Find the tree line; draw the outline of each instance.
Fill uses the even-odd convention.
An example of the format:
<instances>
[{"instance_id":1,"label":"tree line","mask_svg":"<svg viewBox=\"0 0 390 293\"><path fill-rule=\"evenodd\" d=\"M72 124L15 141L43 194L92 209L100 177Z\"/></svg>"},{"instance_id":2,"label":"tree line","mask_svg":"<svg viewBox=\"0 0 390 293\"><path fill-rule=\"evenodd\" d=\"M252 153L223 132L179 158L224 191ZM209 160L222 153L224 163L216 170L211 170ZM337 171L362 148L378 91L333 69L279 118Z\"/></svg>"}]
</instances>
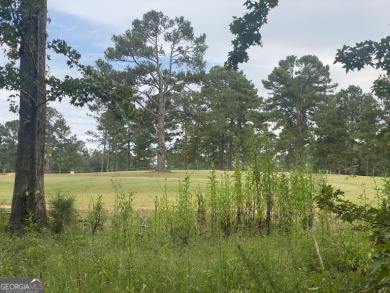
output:
<instances>
[{"instance_id":1,"label":"tree line","mask_svg":"<svg viewBox=\"0 0 390 293\"><path fill-rule=\"evenodd\" d=\"M262 83L269 92L268 97L260 98L253 83L247 79L242 71L236 71L216 65L203 75L200 88L178 96L179 104L168 109L176 109L168 117L172 122L165 130L167 169L208 169L213 166L219 170L232 169L239 159L244 168L255 137L268 136L276 154L275 158L280 170L288 170L302 164L308 164L317 171L345 174L376 175L385 173L389 165L388 159L388 108L373 93L364 93L362 89L355 85L336 91L336 85L331 82L328 65L324 65L316 56L308 55L303 57L289 56L278 64ZM89 107L97 123L97 131L89 131L90 140L95 143L96 149L87 151L85 143L73 136L62 115L53 108L48 107L45 155L45 170L51 172L67 172L74 170L79 172L152 169L156 168L157 129L155 118L148 109L126 105L131 99L114 103L97 98ZM3 169L15 167L18 121L11 121L0 126L1 165Z\"/></svg>"}]
</instances>

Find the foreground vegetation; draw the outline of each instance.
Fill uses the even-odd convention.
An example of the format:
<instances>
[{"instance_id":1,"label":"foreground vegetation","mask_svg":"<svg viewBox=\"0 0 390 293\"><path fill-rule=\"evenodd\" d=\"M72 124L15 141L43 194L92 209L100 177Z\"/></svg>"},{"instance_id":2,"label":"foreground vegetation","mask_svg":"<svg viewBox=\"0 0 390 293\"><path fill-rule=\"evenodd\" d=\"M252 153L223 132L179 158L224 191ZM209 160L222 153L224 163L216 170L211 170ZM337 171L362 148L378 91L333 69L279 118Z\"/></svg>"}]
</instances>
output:
<instances>
[{"instance_id":1,"label":"foreground vegetation","mask_svg":"<svg viewBox=\"0 0 390 293\"><path fill-rule=\"evenodd\" d=\"M348 222L337 214L335 198L340 192L329 186L324 177L301 172L281 173L273 172L271 163L266 163L262 170L255 165L247 172L237 169L233 172L201 171L193 172L190 177L185 171L160 174L148 172L130 173L55 175L47 176L47 189L55 194L49 198L51 220L49 229L37 232L32 221L23 238L4 233L7 222L6 209L1 210L1 229L0 276L5 277L44 277L47 292L298 292L332 292L386 290L388 267L387 251L382 249L379 254L372 225L353 219ZM386 192L387 181L379 181L376 190L368 191L367 185L353 183L357 178L343 179L343 184L361 188L361 196L355 198L362 204L370 202L369 197L379 206ZM9 175L2 178L2 186L9 179ZM373 256L378 257L381 262L373 262ZM145 197L147 189L150 197ZM133 192L131 186L138 191Z\"/></svg>"},{"instance_id":2,"label":"foreground vegetation","mask_svg":"<svg viewBox=\"0 0 390 293\"><path fill-rule=\"evenodd\" d=\"M333 228L325 231L322 227L315 235L321 251L324 267L320 265L312 235L299 229L292 233L267 236L234 235L228 238L218 236L194 235L184 244L166 231L157 230L152 224L143 231L136 224L140 223L140 215L133 215L129 220L135 224L124 231L113 225L103 231L92 235L87 227L81 227L66 234L55 236L49 233L20 238L2 234L0 237L2 245L0 268L0 274L4 277L22 277L43 276L47 292L251 292L304 292L310 290L321 292L332 292L353 291L364 286L366 273L370 268L370 255L372 247L365 232L357 232L337 221L331 224ZM122 227L126 227L126 223L121 223Z\"/></svg>"}]
</instances>

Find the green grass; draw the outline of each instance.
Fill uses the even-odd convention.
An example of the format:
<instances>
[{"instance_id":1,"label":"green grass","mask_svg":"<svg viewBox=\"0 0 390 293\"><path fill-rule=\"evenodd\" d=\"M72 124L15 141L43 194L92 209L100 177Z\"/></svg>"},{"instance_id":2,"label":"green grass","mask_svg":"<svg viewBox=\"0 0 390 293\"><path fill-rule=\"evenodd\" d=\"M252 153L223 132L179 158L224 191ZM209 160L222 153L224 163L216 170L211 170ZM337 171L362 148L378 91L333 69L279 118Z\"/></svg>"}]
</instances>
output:
<instances>
[{"instance_id":1,"label":"green grass","mask_svg":"<svg viewBox=\"0 0 390 293\"><path fill-rule=\"evenodd\" d=\"M152 210L154 207L155 198L160 196L166 191L171 202L175 201L178 194L178 183L188 174L190 175L192 192L199 188L203 193L206 189L210 171L204 170L199 171L175 171L163 173L159 173L151 171L133 171L127 172L72 174L45 174L45 188L46 196L48 201L59 192L75 196L77 209L81 212L88 211L91 199L96 199L100 194L108 209L112 209L118 192L126 194L130 192L134 192L133 203L134 207L138 209ZM360 176L332 175L326 175L327 182L333 185L335 189L340 189L345 192L345 198L359 204L360 198L364 193L371 200L375 200L376 188L382 185L382 180L378 178ZM11 204L14 178L14 174L7 174L5 175L0 175L0 204L8 206ZM225 173L217 170L217 178L219 178Z\"/></svg>"},{"instance_id":2,"label":"green grass","mask_svg":"<svg viewBox=\"0 0 390 293\"><path fill-rule=\"evenodd\" d=\"M323 253L326 270L321 270L317 260L314 246L311 238L304 235L238 238L227 239L219 238L194 240L184 247L171 242L165 235L140 234L136 232L130 243L118 243L125 240L114 238L108 229L94 236L88 235L81 232L55 237L45 234L38 236L32 235L27 238L13 238L0 234L2 245L0 271L2 277L35 278L43 275L46 292L217 292L306 292L314 290L318 292L354 292L354 287L362 284L361 270L367 264L361 263L370 246L359 237L353 237L349 234L342 237L335 231L318 240ZM337 253L342 246L347 250Z\"/></svg>"},{"instance_id":3,"label":"green grass","mask_svg":"<svg viewBox=\"0 0 390 293\"><path fill-rule=\"evenodd\" d=\"M358 203L361 201L361 197L367 196L368 199L374 201L377 194L378 188L382 187L383 183L383 178L379 177L358 176L336 175L327 175L326 179L335 189L339 189L345 192L345 198L353 202Z\"/></svg>"},{"instance_id":4,"label":"green grass","mask_svg":"<svg viewBox=\"0 0 390 293\"><path fill-rule=\"evenodd\" d=\"M72 222L64 218L62 234L55 234L53 230L44 228L40 233L35 232L33 225L27 228L25 237L17 237L4 232L7 221L4 209L0 209L0 244L0 277L35 278L43 275L47 292L306 292L360 292L366 283L371 267L373 244L369 239L369 232L358 225L346 223L320 210L313 216L317 178L303 174L277 175L262 173L259 184L250 176L243 178L237 170L224 177L218 185L213 179L219 179L225 173L217 172L213 178L209 171L156 173L152 172L125 172L111 173L46 175L46 191L49 202L56 194L70 194L74 196L79 212L91 212L83 218L72 216ZM347 189L347 198L359 201L359 195L363 193L362 183L366 189L365 195L375 197L375 184L363 177L350 177L330 175L327 180L336 188ZM90 204L92 198L96 199L98 195L110 213L106 222L94 232L90 222L98 216L98 208L92 215ZM12 174L0 177L1 199L4 203L10 203L13 180ZM59 216L68 214L62 205L52 206L50 212L58 212ZM265 218L269 203L273 205L269 230ZM159 197L158 208L154 211L154 198ZM268 202L269 192L274 193Z\"/></svg>"},{"instance_id":5,"label":"green grass","mask_svg":"<svg viewBox=\"0 0 390 293\"><path fill-rule=\"evenodd\" d=\"M204 191L208 179L209 171L178 171L163 173L159 173L148 171L138 171L134 172L93 173L83 174L45 174L45 188L46 196L48 200L59 192L72 195L76 198L76 204L79 211L88 210L91 198L97 198L98 195L102 195L103 200L108 208L112 208L115 202L117 192L123 193L135 192L133 206L140 209L153 209L156 196L160 197L166 188L169 196L173 201L178 192L179 181L183 179L186 174L190 174L194 190L199 186ZM12 200L14 174L0 175L0 202L6 205L10 204Z\"/></svg>"}]
</instances>

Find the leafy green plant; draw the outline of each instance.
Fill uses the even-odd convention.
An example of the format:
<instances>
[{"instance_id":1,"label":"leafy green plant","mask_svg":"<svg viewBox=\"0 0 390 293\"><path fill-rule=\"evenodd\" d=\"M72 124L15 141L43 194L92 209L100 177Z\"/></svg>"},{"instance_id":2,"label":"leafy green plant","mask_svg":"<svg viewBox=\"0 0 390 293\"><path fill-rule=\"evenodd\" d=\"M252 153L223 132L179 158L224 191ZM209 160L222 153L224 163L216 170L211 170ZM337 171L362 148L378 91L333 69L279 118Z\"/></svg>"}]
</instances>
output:
<instances>
[{"instance_id":1,"label":"leafy green plant","mask_svg":"<svg viewBox=\"0 0 390 293\"><path fill-rule=\"evenodd\" d=\"M194 207L193 196L190 190L190 185L191 183L189 175L187 174L182 182L179 183L179 193L177 205L175 209L175 214L174 219L172 223L171 234L175 241L179 241L184 244L188 244L189 239L195 232L197 220Z\"/></svg>"},{"instance_id":2,"label":"leafy green plant","mask_svg":"<svg viewBox=\"0 0 390 293\"><path fill-rule=\"evenodd\" d=\"M126 194L124 193L118 193L117 196L112 217L112 229L114 240L123 245L131 244L133 236L132 229L133 224L134 220L134 216L132 204L134 193L130 192Z\"/></svg>"},{"instance_id":3,"label":"leafy green plant","mask_svg":"<svg viewBox=\"0 0 390 293\"><path fill-rule=\"evenodd\" d=\"M218 181L215 168L213 167L208 178L207 190L206 194L207 204L208 204L210 208L209 215L209 221L211 226L211 230L213 234L215 234L217 229L217 225L218 209L218 201L217 194L218 186Z\"/></svg>"},{"instance_id":4,"label":"leafy green plant","mask_svg":"<svg viewBox=\"0 0 390 293\"><path fill-rule=\"evenodd\" d=\"M205 198L203 194L199 189L197 193L196 192L197 204L197 224L199 229L203 232L207 225L207 217L206 219L207 212Z\"/></svg>"},{"instance_id":5,"label":"leafy green plant","mask_svg":"<svg viewBox=\"0 0 390 293\"><path fill-rule=\"evenodd\" d=\"M50 219L49 226L54 233L63 233L68 231L76 221L77 217L77 212L75 206L75 201L74 197L59 192L50 200L50 206L49 215Z\"/></svg>"},{"instance_id":6,"label":"leafy green plant","mask_svg":"<svg viewBox=\"0 0 390 293\"><path fill-rule=\"evenodd\" d=\"M95 234L98 230L102 230L105 223L107 219L107 212L104 206L101 195L100 194L96 200L96 201L92 200L91 205L92 205L92 209L90 211L87 216L87 220L91 228L92 235L93 234Z\"/></svg>"},{"instance_id":7,"label":"leafy green plant","mask_svg":"<svg viewBox=\"0 0 390 293\"><path fill-rule=\"evenodd\" d=\"M168 194L166 182L166 178L164 184L163 194L160 198L156 196L155 200L154 219L153 217L154 222L152 227L156 235L170 230L171 224L171 211L172 213L168 200Z\"/></svg>"},{"instance_id":8,"label":"leafy green plant","mask_svg":"<svg viewBox=\"0 0 390 293\"><path fill-rule=\"evenodd\" d=\"M0 232L3 231L5 231L7 227L8 223L8 217L6 209L2 207L0 207Z\"/></svg>"},{"instance_id":9,"label":"leafy green plant","mask_svg":"<svg viewBox=\"0 0 390 293\"><path fill-rule=\"evenodd\" d=\"M372 258L372 270L368 276L365 290L369 291L374 290L378 292L385 292L390 285L390 233L389 229L390 225L390 179L384 179L384 184L378 199L378 206L374 207L368 204L360 205L355 204L347 200L341 198L345 193L339 190L334 191L332 185L323 185L320 195L317 198L318 208L332 212L339 216L342 220L350 223L355 222L360 222L370 230L372 234L372 239L376 244Z\"/></svg>"}]
</instances>

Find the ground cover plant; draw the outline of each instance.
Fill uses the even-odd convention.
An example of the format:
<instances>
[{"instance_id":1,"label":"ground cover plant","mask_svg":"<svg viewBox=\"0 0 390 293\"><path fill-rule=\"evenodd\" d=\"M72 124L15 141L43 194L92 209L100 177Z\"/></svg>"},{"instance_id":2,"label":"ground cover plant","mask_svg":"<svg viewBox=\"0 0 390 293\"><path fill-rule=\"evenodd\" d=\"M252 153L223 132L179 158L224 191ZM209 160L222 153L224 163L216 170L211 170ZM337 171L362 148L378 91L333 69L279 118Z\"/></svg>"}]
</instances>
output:
<instances>
[{"instance_id":1,"label":"ground cover plant","mask_svg":"<svg viewBox=\"0 0 390 293\"><path fill-rule=\"evenodd\" d=\"M302 171L279 173L274 170L271 160L264 156L247 171L237 168L231 172L204 171L200 172L172 172L163 175L149 172L131 173L95 174L91 175L79 174L80 185L87 194L81 201L71 188L65 190L66 182L57 177L64 189L48 199L52 225L49 229L37 232L32 223L24 237L11 236L5 232L8 211L0 209L1 228L0 275L4 277L44 277L47 292L286 292L337 292L370 290L386 288L386 277L373 280L373 266L372 257L377 246L370 238L372 230L360 221L344 221L327 208L319 209L324 186L329 186L325 177ZM132 178L144 179L140 185L147 184L154 193L143 207L137 193L133 191L125 180L121 181L126 175ZM103 182L106 188L87 193L92 187L87 180L83 185L81 179L94 178L89 182ZM359 184L361 196L355 199L361 202L369 202L367 185ZM387 184L382 187L377 179L377 190L371 193L383 199ZM103 192L112 187L111 199ZM83 207L75 214L74 208L79 208L79 202ZM331 193L334 194L338 187L336 183ZM357 178L348 178L348 183ZM73 180L78 177L68 175Z\"/></svg>"}]
</instances>

